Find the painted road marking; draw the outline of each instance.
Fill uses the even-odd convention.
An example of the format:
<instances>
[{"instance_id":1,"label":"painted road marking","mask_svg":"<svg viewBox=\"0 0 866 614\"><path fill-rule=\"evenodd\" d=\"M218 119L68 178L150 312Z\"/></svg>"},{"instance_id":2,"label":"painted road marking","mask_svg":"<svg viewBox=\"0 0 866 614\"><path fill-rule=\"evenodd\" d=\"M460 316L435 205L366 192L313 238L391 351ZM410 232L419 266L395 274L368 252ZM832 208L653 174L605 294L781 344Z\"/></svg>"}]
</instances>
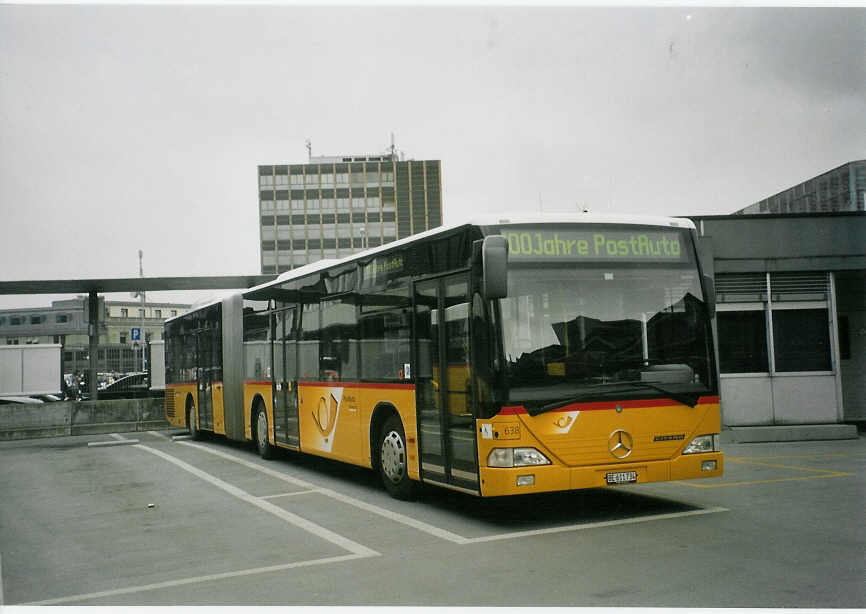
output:
<instances>
[{"instance_id":1,"label":"painted road marking","mask_svg":"<svg viewBox=\"0 0 866 614\"><path fill-rule=\"evenodd\" d=\"M593 529L661 520L716 513L730 511L726 508L720 507L712 507L689 511L655 515L600 522L570 525L545 529L528 530L467 539L467 543L471 544L547 534Z\"/></svg>"},{"instance_id":2,"label":"painted road marking","mask_svg":"<svg viewBox=\"0 0 866 614\"><path fill-rule=\"evenodd\" d=\"M461 544L467 543L466 538L451 532L393 511L370 504L329 489L319 488L313 484L230 454L205 446L190 442L181 442L182 445L189 446L219 457L227 459L270 476L309 490L315 490L324 495L391 520L454 543Z\"/></svg>"},{"instance_id":3,"label":"painted road marking","mask_svg":"<svg viewBox=\"0 0 866 614\"><path fill-rule=\"evenodd\" d=\"M88 447L105 447L126 445L130 445L139 443L139 439L120 439L122 440L88 442Z\"/></svg>"},{"instance_id":4,"label":"painted road marking","mask_svg":"<svg viewBox=\"0 0 866 614\"><path fill-rule=\"evenodd\" d=\"M273 499L285 497L315 493L319 493L323 492L319 489L310 489L312 490L307 490L284 493L265 496L259 497L261 499Z\"/></svg>"},{"instance_id":5,"label":"painted road marking","mask_svg":"<svg viewBox=\"0 0 866 614\"><path fill-rule=\"evenodd\" d=\"M155 449L145 445L138 444L135 447L160 457L208 482L241 500L251 504L284 520L289 523L343 548L351 553L361 556L380 556L378 552L333 532L260 498L253 495L160 450Z\"/></svg>"},{"instance_id":6,"label":"painted road marking","mask_svg":"<svg viewBox=\"0 0 866 614\"><path fill-rule=\"evenodd\" d=\"M758 459L775 459L818 458L824 455L809 455L807 456L777 456L755 457L739 457L725 458L726 462L737 464L759 466L805 472L811 472L818 475L813 475L794 477L777 478L709 484L703 484L685 481L679 483L688 486L705 489L784 482L791 481L800 481L818 479L825 479L851 476L854 473L775 463L768 463ZM846 456L844 455L826 455L830 456Z\"/></svg>"},{"instance_id":7,"label":"painted road marking","mask_svg":"<svg viewBox=\"0 0 866 614\"><path fill-rule=\"evenodd\" d=\"M148 431L147 434L166 440L170 440L168 439L170 438L163 434L156 431Z\"/></svg>"},{"instance_id":8,"label":"painted road marking","mask_svg":"<svg viewBox=\"0 0 866 614\"><path fill-rule=\"evenodd\" d=\"M297 568L334 563L366 558L366 555L351 554L341 556L324 558L270 566L199 576L144 585L69 596L41 601L19 604L26 606L44 606L75 602L162 589L244 576L256 575Z\"/></svg>"},{"instance_id":9,"label":"painted road marking","mask_svg":"<svg viewBox=\"0 0 866 614\"><path fill-rule=\"evenodd\" d=\"M719 507L705 508L698 510L655 515L595 523L568 525L546 529L513 532L473 538L468 538L438 527L362 501L329 489L317 489L312 484L238 457L203 445L183 441L183 444L235 462L287 482L304 487L342 502L362 509L459 545L465 545L490 541L518 538L535 535L573 531L610 526L630 524L688 516L729 511L725 508Z\"/></svg>"},{"instance_id":10,"label":"painted road marking","mask_svg":"<svg viewBox=\"0 0 866 614\"><path fill-rule=\"evenodd\" d=\"M2 569L2 556L0 556L0 606L4 606L3 580Z\"/></svg>"}]
</instances>

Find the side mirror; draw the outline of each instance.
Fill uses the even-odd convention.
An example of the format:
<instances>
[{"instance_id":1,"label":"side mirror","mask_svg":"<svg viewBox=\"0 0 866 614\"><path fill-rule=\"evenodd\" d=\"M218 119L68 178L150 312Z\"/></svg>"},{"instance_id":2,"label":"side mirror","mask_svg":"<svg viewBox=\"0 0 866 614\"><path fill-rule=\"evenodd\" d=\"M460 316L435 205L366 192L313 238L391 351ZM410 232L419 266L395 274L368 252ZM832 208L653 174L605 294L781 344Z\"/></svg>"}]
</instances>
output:
<instances>
[{"instance_id":1,"label":"side mirror","mask_svg":"<svg viewBox=\"0 0 866 614\"><path fill-rule=\"evenodd\" d=\"M484 294L486 299L495 299L507 297L507 262L508 244L506 238L500 235L492 235L484 238L482 246L482 262Z\"/></svg>"},{"instance_id":2,"label":"side mirror","mask_svg":"<svg viewBox=\"0 0 866 614\"><path fill-rule=\"evenodd\" d=\"M706 295L708 312L711 318L715 317L716 313L716 294L715 290L714 279L708 275L704 275L703 278Z\"/></svg>"}]
</instances>

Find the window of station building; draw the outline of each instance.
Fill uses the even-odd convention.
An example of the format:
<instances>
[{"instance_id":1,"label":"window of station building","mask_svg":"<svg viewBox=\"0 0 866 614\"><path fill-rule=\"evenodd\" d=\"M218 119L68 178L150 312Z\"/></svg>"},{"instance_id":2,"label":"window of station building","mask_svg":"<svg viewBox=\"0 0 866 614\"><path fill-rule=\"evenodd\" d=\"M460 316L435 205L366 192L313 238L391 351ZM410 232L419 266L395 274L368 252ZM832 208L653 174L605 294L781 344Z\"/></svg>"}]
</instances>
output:
<instances>
[{"instance_id":1,"label":"window of station building","mask_svg":"<svg viewBox=\"0 0 866 614\"><path fill-rule=\"evenodd\" d=\"M304 185L309 187L310 186L319 186L319 175L316 173L309 173L304 176Z\"/></svg>"},{"instance_id":2,"label":"window of station building","mask_svg":"<svg viewBox=\"0 0 866 614\"><path fill-rule=\"evenodd\" d=\"M279 186L289 186L289 176L284 174L277 174L275 177L274 185Z\"/></svg>"},{"instance_id":3,"label":"window of station building","mask_svg":"<svg viewBox=\"0 0 866 614\"><path fill-rule=\"evenodd\" d=\"M69 315L67 314L57 314L55 317L55 322L58 323L67 323L71 320L69 320Z\"/></svg>"},{"instance_id":4,"label":"window of station building","mask_svg":"<svg viewBox=\"0 0 866 614\"><path fill-rule=\"evenodd\" d=\"M335 176L337 185L349 185L349 177L348 173L344 172L338 172Z\"/></svg>"},{"instance_id":5,"label":"window of station building","mask_svg":"<svg viewBox=\"0 0 866 614\"><path fill-rule=\"evenodd\" d=\"M162 318L162 310L160 309L155 309L154 312L154 317L157 318Z\"/></svg>"},{"instance_id":6,"label":"window of station building","mask_svg":"<svg viewBox=\"0 0 866 614\"><path fill-rule=\"evenodd\" d=\"M747 311L718 311L717 318L719 364L721 373L767 373L769 370L766 329L766 315L763 309Z\"/></svg>"},{"instance_id":7,"label":"window of station building","mask_svg":"<svg viewBox=\"0 0 866 614\"><path fill-rule=\"evenodd\" d=\"M290 185L297 188L304 186L304 176L301 174L291 174L290 177Z\"/></svg>"},{"instance_id":8,"label":"window of station building","mask_svg":"<svg viewBox=\"0 0 866 614\"><path fill-rule=\"evenodd\" d=\"M335 183L335 179L334 174L330 172L326 172L321 174L321 183L322 187L334 187Z\"/></svg>"},{"instance_id":9,"label":"window of station building","mask_svg":"<svg viewBox=\"0 0 866 614\"><path fill-rule=\"evenodd\" d=\"M9 321L10 326L16 326L21 325L22 321L21 317L15 316L10 316Z\"/></svg>"},{"instance_id":10,"label":"window of station building","mask_svg":"<svg viewBox=\"0 0 866 614\"><path fill-rule=\"evenodd\" d=\"M350 202L348 198L336 198L337 209L340 211L348 211L350 208Z\"/></svg>"},{"instance_id":11,"label":"window of station building","mask_svg":"<svg viewBox=\"0 0 866 614\"><path fill-rule=\"evenodd\" d=\"M796 372L829 371L833 368L831 364L828 309L774 309L772 313L775 368L776 372Z\"/></svg>"},{"instance_id":12,"label":"window of station building","mask_svg":"<svg viewBox=\"0 0 866 614\"><path fill-rule=\"evenodd\" d=\"M274 177L271 175L260 175L260 187L269 187L274 185Z\"/></svg>"},{"instance_id":13,"label":"window of station building","mask_svg":"<svg viewBox=\"0 0 866 614\"><path fill-rule=\"evenodd\" d=\"M357 211L363 211L365 206L363 197L356 197L351 199L351 206L352 210Z\"/></svg>"},{"instance_id":14,"label":"window of station building","mask_svg":"<svg viewBox=\"0 0 866 614\"><path fill-rule=\"evenodd\" d=\"M2 326L6 324L7 318L4 316L0 316L0 326Z\"/></svg>"},{"instance_id":15,"label":"window of station building","mask_svg":"<svg viewBox=\"0 0 866 614\"><path fill-rule=\"evenodd\" d=\"M121 308L120 313L120 317L125 318L129 317L128 316L128 309L126 308Z\"/></svg>"},{"instance_id":16,"label":"window of station building","mask_svg":"<svg viewBox=\"0 0 866 614\"><path fill-rule=\"evenodd\" d=\"M141 318L145 318L146 314L145 309L141 308L139 308L138 311L138 317Z\"/></svg>"},{"instance_id":17,"label":"window of station building","mask_svg":"<svg viewBox=\"0 0 866 614\"><path fill-rule=\"evenodd\" d=\"M291 211L295 213L302 213L304 210L304 201L301 199L293 199L291 202Z\"/></svg>"},{"instance_id":18,"label":"window of station building","mask_svg":"<svg viewBox=\"0 0 866 614\"><path fill-rule=\"evenodd\" d=\"M261 212L264 214L273 213L275 209L274 201L270 200L262 200L261 203Z\"/></svg>"},{"instance_id":19,"label":"window of station building","mask_svg":"<svg viewBox=\"0 0 866 614\"><path fill-rule=\"evenodd\" d=\"M37 325L42 323L43 321L43 316L39 315L32 315L34 316L30 316L30 324L33 325Z\"/></svg>"},{"instance_id":20,"label":"window of station building","mask_svg":"<svg viewBox=\"0 0 866 614\"><path fill-rule=\"evenodd\" d=\"M289 201L285 200L276 200L276 210L278 214L286 214L289 210Z\"/></svg>"}]
</instances>

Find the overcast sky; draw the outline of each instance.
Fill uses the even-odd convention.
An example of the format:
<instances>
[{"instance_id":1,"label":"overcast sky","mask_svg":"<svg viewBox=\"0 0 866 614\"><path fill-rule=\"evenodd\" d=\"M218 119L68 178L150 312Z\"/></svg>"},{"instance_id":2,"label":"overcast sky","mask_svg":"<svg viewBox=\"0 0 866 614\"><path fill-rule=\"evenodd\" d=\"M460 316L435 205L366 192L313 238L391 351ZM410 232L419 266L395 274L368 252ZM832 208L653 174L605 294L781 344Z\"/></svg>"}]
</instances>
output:
<instances>
[{"instance_id":1,"label":"overcast sky","mask_svg":"<svg viewBox=\"0 0 866 614\"><path fill-rule=\"evenodd\" d=\"M573 211L579 205L595 212L683 215L726 214L846 162L866 157L866 8L613 8L445 7L49 6L3 5L0 16L0 280L137 277L139 248L143 250L146 277L259 273L257 164L306 162L308 137L315 155L378 153L389 147L391 133L407 158L442 160L444 222L457 223L490 212ZM53 297L0 297L0 308L47 305ZM180 294L154 293L155 300L178 300Z\"/></svg>"}]
</instances>

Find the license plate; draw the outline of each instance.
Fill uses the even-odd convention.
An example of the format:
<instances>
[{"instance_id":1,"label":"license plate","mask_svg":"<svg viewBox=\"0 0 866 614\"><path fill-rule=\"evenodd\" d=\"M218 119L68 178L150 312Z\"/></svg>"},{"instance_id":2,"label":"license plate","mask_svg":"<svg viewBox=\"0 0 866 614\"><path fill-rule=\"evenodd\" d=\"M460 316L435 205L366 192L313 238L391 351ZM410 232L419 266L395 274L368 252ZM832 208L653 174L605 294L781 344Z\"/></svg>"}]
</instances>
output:
<instances>
[{"instance_id":1,"label":"license plate","mask_svg":"<svg viewBox=\"0 0 866 614\"><path fill-rule=\"evenodd\" d=\"M620 484L637 482L637 471L627 471L625 472L612 472L606 474L606 482L609 484Z\"/></svg>"}]
</instances>

